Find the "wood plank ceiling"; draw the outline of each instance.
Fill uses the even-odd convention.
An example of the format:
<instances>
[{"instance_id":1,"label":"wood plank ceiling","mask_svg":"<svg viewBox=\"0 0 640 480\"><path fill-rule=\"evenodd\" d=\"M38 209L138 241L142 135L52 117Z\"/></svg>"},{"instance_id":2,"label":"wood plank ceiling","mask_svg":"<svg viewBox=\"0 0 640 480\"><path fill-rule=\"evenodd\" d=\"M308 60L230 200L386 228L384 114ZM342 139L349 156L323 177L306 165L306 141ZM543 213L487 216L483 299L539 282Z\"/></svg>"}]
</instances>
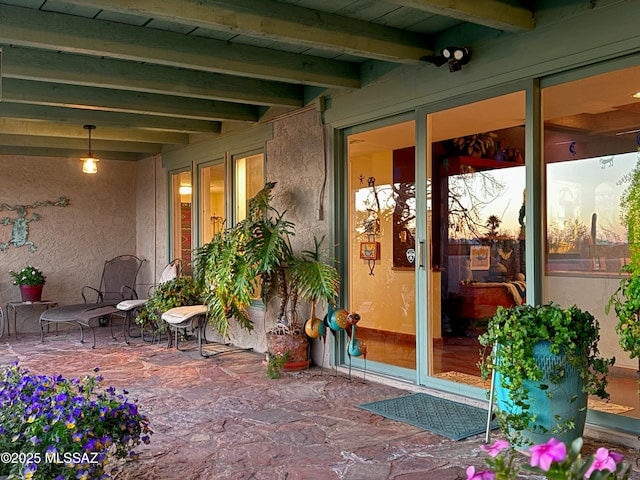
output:
<instances>
[{"instance_id":1,"label":"wood plank ceiling","mask_svg":"<svg viewBox=\"0 0 640 480\"><path fill-rule=\"evenodd\" d=\"M0 43L2 47L0 119L0 154L80 157L87 154L88 142L84 123L98 126L92 133L93 153L103 160L137 160L244 123L265 121L275 115L307 105L320 95L339 89L360 89L364 64L384 63L387 68L403 64L420 65L450 43L467 46L480 39L532 30L534 13L517 0L64 0L0 0Z\"/></svg>"}]
</instances>

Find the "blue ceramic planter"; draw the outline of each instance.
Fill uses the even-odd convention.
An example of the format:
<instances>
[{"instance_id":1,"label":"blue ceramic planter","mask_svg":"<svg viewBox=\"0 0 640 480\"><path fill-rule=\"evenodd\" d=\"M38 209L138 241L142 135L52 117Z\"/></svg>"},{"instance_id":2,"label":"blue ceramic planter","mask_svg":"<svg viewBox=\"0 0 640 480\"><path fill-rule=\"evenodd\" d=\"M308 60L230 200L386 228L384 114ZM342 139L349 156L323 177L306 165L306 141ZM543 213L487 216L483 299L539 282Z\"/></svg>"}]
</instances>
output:
<instances>
[{"instance_id":1,"label":"blue ceramic planter","mask_svg":"<svg viewBox=\"0 0 640 480\"><path fill-rule=\"evenodd\" d=\"M546 443L552 436L568 444L583 434L586 419L587 407L587 395L582 391L583 383L575 369L565 362L564 354L555 355L549 352L550 342L541 342L534 347L533 354L537 364L543 372L543 380L539 382L526 381L525 385L529 390L529 412L536 415L536 425L544 427L547 433L541 433L537 431L521 431L524 441L529 441L535 444ZM511 406L508 396L508 390L501 386L501 375L496 372L496 393L498 408L502 411L518 414L521 409ZM565 375L559 384L552 383L551 374L557 365L565 365ZM574 428L564 431L560 434L552 432L559 426L572 419L575 423ZM545 384L549 387L546 391L540 388L540 384Z\"/></svg>"}]
</instances>

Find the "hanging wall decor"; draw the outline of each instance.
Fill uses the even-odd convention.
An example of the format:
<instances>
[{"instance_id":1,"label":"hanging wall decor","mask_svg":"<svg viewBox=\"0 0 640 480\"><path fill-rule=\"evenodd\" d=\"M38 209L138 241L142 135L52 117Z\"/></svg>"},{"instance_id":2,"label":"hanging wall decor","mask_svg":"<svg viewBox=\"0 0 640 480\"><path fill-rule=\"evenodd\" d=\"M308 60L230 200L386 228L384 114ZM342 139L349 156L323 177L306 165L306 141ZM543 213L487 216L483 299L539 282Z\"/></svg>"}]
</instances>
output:
<instances>
[{"instance_id":1,"label":"hanging wall decor","mask_svg":"<svg viewBox=\"0 0 640 480\"><path fill-rule=\"evenodd\" d=\"M10 242L0 242L0 250L5 254L11 245L18 247L27 246L30 252L35 252L36 248L33 242L27 240L28 236L28 224L41 218L38 214L32 213L30 217L27 217L28 210L44 206L55 206L66 207L70 201L65 197L61 197L56 201L46 201L38 202L28 205L19 205L11 206L5 203L0 204L0 210L16 211L18 218L3 217L0 221L3 226L12 225L12 234Z\"/></svg>"},{"instance_id":2,"label":"hanging wall decor","mask_svg":"<svg viewBox=\"0 0 640 480\"><path fill-rule=\"evenodd\" d=\"M360 258L366 260L370 271L369 275L374 275L375 262L380 259L380 243L375 241L377 235L380 235L380 202L375 184L375 177L369 177L367 181L369 189L371 188L375 200L376 210L369 209L370 214L369 218L365 221L364 227L364 231L366 235L367 241L360 242Z\"/></svg>"}]
</instances>

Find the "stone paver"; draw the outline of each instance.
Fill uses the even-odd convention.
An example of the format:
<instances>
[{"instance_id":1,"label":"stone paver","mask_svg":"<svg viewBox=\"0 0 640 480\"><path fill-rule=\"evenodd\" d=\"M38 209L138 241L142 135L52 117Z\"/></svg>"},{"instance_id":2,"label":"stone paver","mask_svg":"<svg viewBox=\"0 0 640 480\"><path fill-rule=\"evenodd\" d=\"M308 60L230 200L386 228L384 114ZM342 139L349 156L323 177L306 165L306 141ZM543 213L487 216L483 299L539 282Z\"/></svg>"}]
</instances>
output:
<instances>
[{"instance_id":1,"label":"stone paver","mask_svg":"<svg viewBox=\"0 0 640 480\"><path fill-rule=\"evenodd\" d=\"M0 339L0 365L16 360L36 374L58 374L71 377L93 374L93 367L99 366L107 384L128 389L132 398L138 398L142 409L151 418L154 434L150 445L141 447L139 461L125 464L116 478L120 480L197 480L201 479L304 480L320 479L369 480L466 479L466 466L482 467L485 454L479 450L484 438L480 435L456 442L409 425L389 420L357 408L358 404L411 393L369 380L364 382L355 374L351 377L315 367L305 372L286 373L278 380L267 378L262 354L238 351L207 359L199 358L196 348L183 353L133 338L130 345L109 339L108 329L97 329L97 347L77 343L76 332L65 332L57 336L50 334L42 344L38 336L28 335ZM618 448L635 462L639 456L636 450ZM631 478L640 480L640 470L636 470Z\"/></svg>"}]
</instances>

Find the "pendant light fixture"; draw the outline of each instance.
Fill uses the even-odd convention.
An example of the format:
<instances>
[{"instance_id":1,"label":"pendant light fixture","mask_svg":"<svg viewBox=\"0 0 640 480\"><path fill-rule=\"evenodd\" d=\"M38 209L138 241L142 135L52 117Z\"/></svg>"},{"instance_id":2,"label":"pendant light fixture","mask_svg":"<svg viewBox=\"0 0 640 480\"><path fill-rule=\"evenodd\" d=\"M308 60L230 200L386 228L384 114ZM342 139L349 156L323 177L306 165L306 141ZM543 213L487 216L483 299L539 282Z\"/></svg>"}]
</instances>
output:
<instances>
[{"instance_id":1,"label":"pendant light fixture","mask_svg":"<svg viewBox=\"0 0 640 480\"><path fill-rule=\"evenodd\" d=\"M97 128L93 125L84 125L84 129L88 130L89 145L89 149L87 157L83 158L83 173L93 174L97 173L97 163L100 159L95 158L92 153L91 142L91 131Z\"/></svg>"}]
</instances>

